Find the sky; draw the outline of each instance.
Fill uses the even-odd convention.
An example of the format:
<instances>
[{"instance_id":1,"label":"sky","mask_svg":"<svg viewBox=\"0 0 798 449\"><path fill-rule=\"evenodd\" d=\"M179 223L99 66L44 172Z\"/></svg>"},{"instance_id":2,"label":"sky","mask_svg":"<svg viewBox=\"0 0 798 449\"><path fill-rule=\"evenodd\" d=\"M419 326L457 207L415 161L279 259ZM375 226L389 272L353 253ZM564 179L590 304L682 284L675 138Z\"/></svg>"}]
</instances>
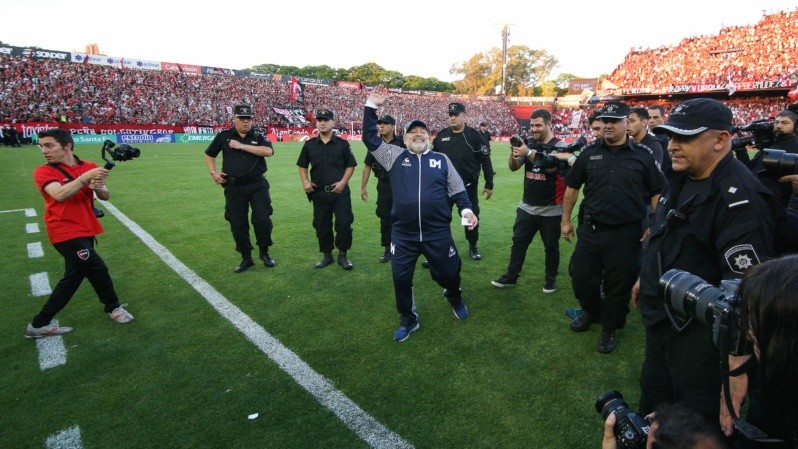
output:
<instances>
[{"instance_id":1,"label":"sky","mask_svg":"<svg viewBox=\"0 0 798 449\"><path fill-rule=\"evenodd\" d=\"M384 1L373 5L361 0L321 1L317 0L208 2L175 0L116 2L88 0L33 0L7 2L1 9L0 41L15 46L37 46L45 49L83 52L87 44L96 43L102 53L110 56L238 69L264 64L303 66L324 64L334 68L347 68L372 62L403 74L452 81L458 78L449 73L453 65L463 63L473 55L502 47L501 29L507 23L510 29L508 45L523 45L536 50L544 50L560 61L551 76L566 73L590 79L614 70L633 47L651 48L678 44L683 37L718 33L722 26L755 24L764 12L796 11L798 0L745 0L741 1L675 0L628 2L611 2L572 0L568 2L491 0L484 2L437 0L401 0L393 4Z\"/></svg>"}]
</instances>

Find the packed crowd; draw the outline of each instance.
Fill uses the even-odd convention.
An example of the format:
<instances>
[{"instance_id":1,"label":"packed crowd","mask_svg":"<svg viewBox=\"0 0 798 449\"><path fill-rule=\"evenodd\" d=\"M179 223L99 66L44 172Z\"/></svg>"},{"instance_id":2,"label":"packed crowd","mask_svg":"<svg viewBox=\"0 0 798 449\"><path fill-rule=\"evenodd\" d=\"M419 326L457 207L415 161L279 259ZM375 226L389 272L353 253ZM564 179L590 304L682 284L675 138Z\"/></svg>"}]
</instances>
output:
<instances>
[{"instance_id":1,"label":"packed crowd","mask_svg":"<svg viewBox=\"0 0 798 449\"><path fill-rule=\"evenodd\" d=\"M264 117L266 126L287 126L286 118L271 109L289 105L289 84L270 80L203 75L198 76L174 72L138 70L59 62L51 60L34 60L3 56L0 64L6 68L0 72L0 120L21 122L44 121L79 123L119 123L181 125L216 125L229 123L231 105L236 104L252 104L257 117ZM365 91L345 87L306 85L304 108L309 119L318 108L330 108L335 112L338 125L358 132L362 121L362 105L367 95ZM431 129L441 129L448 125L445 110L450 98L399 93L387 109L402 122L417 118L428 122ZM508 106L498 101L474 101L465 101L474 120L490 122L497 134L513 134L517 126Z\"/></svg>"},{"instance_id":2,"label":"packed crowd","mask_svg":"<svg viewBox=\"0 0 798 449\"><path fill-rule=\"evenodd\" d=\"M646 49L633 49L608 78L620 87L655 87L676 84L718 84L739 81L784 79L794 74L798 63L798 10L767 14L755 25L723 27L717 35L692 36L684 39L677 45Z\"/></svg>"}]
</instances>

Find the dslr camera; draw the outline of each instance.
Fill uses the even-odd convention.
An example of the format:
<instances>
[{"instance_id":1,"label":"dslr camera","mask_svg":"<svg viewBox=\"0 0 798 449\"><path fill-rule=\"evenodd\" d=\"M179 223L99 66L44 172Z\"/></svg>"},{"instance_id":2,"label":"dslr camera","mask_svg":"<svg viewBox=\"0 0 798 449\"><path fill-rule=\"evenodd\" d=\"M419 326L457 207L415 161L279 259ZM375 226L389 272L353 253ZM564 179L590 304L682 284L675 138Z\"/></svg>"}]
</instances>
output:
<instances>
[{"instance_id":1,"label":"dslr camera","mask_svg":"<svg viewBox=\"0 0 798 449\"><path fill-rule=\"evenodd\" d=\"M131 160L140 156L140 150L128 144L121 144L118 146L110 140L105 140L101 150L101 157L106 163L103 167L110 170L116 165L113 161L126 161ZM111 160L107 157L110 156Z\"/></svg>"},{"instance_id":2,"label":"dslr camera","mask_svg":"<svg viewBox=\"0 0 798 449\"><path fill-rule=\"evenodd\" d=\"M747 137L736 138L732 140L732 149L736 151L744 149L749 145L753 145L760 149L764 149L772 145L775 140L775 136L773 128L773 123L771 119L760 119L739 127L732 128L732 134L744 132L751 134Z\"/></svg>"},{"instance_id":3,"label":"dslr camera","mask_svg":"<svg viewBox=\"0 0 798 449\"><path fill-rule=\"evenodd\" d=\"M580 150L585 146L587 142L585 138L581 136L574 142L568 145L562 146L557 146L540 143L532 137L528 137L525 141L516 135L513 135L510 140L511 147L519 147L525 143L528 148L536 151L533 164L544 169L551 169L556 168L565 172L569 167L567 161L560 160L553 156L553 154L562 153L573 153Z\"/></svg>"},{"instance_id":4,"label":"dslr camera","mask_svg":"<svg viewBox=\"0 0 798 449\"><path fill-rule=\"evenodd\" d=\"M645 449L647 438L652 421L639 415L631 410L621 394L616 390L606 392L599 397L595 404L595 409L602 415L602 420L606 421L607 417L614 412L616 416L616 422L614 426L614 434L618 449Z\"/></svg>"},{"instance_id":5,"label":"dslr camera","mask_svg":"<svg viewBox=\"0 0 798 449\"><path fill-rule=\"evenodd\" d=\"M783 176L798 174L798 154L788 153L786 151L769 148L775 141L772 119L760 119L743 126L734 128L732 133L746 132L751 134L746 137L732 139L732 147L739 159L748 165L753 171L758 172L763 168L762 176L777 179ZM754 145L762 153L755 156L754 161L761 160L761 165L752 163L745 149L750 145Z\"/></svg>"},{"instance_id":6,"label":"dslr camera","mask_svg":"<svg viewBox=\"0 0 798 449\"><path fill-rule=\"evenodd\" d=\"M676 313L677 317L684 320L693 318L712 328L712 337L714 344L723 351L733 355L744 355L750 353L750 347L745 336L740 333L741 302L737 296L737 292L741 279L722 280L719 288L714 286L703 279L688 272L672 268L662 275L659 281L660 291L669 310Z\"/></svg>"}]
</instances>

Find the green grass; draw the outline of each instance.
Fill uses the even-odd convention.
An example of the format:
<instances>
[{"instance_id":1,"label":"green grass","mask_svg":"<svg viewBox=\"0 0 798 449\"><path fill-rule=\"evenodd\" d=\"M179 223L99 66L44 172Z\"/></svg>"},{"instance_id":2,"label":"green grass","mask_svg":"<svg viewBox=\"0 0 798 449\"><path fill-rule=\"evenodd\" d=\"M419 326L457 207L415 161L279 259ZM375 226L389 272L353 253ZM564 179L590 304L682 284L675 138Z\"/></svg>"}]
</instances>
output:
<instances>
[{"instance_id":1,"label":"green grass","mask_svg":"<svg viewBox=\"0 0 798 449\"><path fill-rule=\"evenodd\" d=\"M259 265L238 276L231 272L239 260L223 211L223 191L211 181L203 161L204 145L141 145L141 158L117 165L108 180L112 204L145 229L168 250L383 425L417 448L587 448L600 446L602 423L592 404L606 390L617 389L636 405L644 339L639 314L633 309L613 355L600 355L595 349L599 328L578 335L570 331L563 310L576 305L566 268L574 245L564 242L557 292L543 295L543 248L538 237L531 246L518 287L498 290L489 283L504 272L508 260L515 209L521 196L522 175L506 168L507 144L494 143L495 197L481 203L481 262L463 258L463 291L472 316L459 323L427 271L419 266L414 284L422 328L404 343L391 340L397 321L389 265L379 264L379 224L375 215L376 181L369 180L370 200L364 204L358 195L365 148L360 142L352 142L359 165L350 183L354 212L353 272L345 272L336 265L317 271L312 266L321 257L311 224L312 208L303 193L295 164L300 143L275 143L276 155L268 160L274 211L274 269ZM3 312L0 316L0 448L41 448L48 435L79 425L84 448L363 448L369 446L264 355L110 213L101 220L106 232L99 237L99 250L109 266L118 292L137 320L121 327L108 319L87 282L56 319L76 330L63 338L68 351L68 364L40 372L35 343L22 337L23 329L47 298L31 297L28 275L46 270L53 287L63 271L63 261L44 236L43 201L32 182L32 170L44 161L35 146L20 149L0 148L0 210L35 208L39 216L27 219L21 212L0 213ZM25 244L42 240L46 257L28 260ZM83 158L99 161L99 147L79 146L76 152ZM461 226L452 226L460 251L467 249ZM43 233L25 234L27 222L38 222Z\"/></svg>"}]
</instances>

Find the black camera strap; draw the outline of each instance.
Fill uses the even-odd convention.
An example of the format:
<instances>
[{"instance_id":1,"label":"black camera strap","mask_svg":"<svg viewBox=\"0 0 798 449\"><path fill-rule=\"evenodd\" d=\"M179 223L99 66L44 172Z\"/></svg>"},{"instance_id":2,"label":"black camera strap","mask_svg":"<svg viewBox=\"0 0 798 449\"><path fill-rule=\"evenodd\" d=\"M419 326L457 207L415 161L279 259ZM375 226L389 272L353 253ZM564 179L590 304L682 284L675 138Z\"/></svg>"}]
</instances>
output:
<instances>
[{"instance_id":1,"label":"black camera strap","mask_svg":"<svg viewBox=\"0 0 798 449\"><path fill-rule=\"evenodd\" d=\"M71 182L76 179L68 172L62 168L59 164L53 163L48 163L47 165L51 166L59 171ZM91 198L92 202L92 206L93 208L94 194L86 192L81 187L81 191ZM73 154L74 158L79 165L83 163L78 157L78 156ZM105 214L99 216L97 212L93 212L97 218L101 217Z\"/></svg>"}]
</instances>

